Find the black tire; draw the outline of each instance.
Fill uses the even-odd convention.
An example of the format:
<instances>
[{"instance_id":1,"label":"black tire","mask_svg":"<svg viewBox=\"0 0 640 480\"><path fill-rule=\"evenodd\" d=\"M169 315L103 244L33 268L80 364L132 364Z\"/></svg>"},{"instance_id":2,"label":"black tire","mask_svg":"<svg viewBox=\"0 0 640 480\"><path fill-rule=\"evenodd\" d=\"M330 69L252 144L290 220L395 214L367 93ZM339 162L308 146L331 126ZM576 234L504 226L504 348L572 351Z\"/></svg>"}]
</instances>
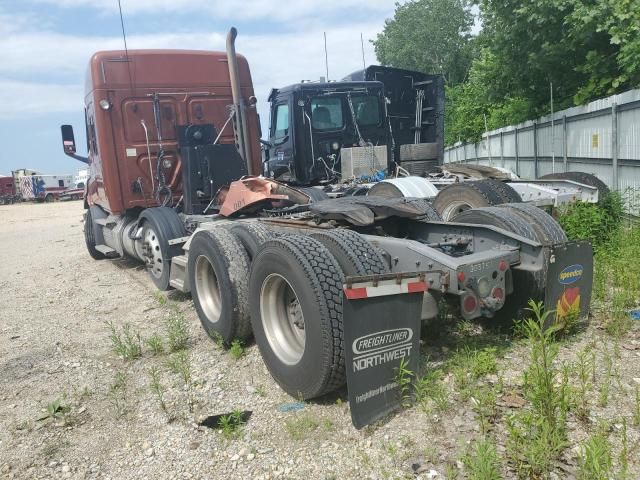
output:
<instances>
[{"instance_id":1,"label":"black tire","mask_svg":"<svg viewBox=\"0 0 640 480\"><path fill-rule=\"evenodd\" d=\"M556 173L544 175L539 179L558 179L562 180L564 179L573 181L594 187L598 189L598 194L599 202L601 202L607 197L610 192L609 187L604 182L594 175L583 172L564 172L562 173Z\"/></svg>"},{"instance_id":2,"label":"black tire","mask_svg":"<svg viewBox=\"0 0 640 480\"><path fill-rule=\"evenodd\" d=\"M95 249L96 245L97 229L100 228L95 222L93 217L96 213L95 209L99 207L93 206L86 210L84 222L84 237L87 250L91 257L96 260L101 260L106 258L104 254Z\"/></svg>"},{"instance_id":3,"label":"black tire","mask_svg":"<svg viewBox=\"0 0 640 480\"><path fill-rule=\"evenodd\" d=\"M277 233L258 222L239 222L231 225L231 231L239 240L246 251L250 260L253 260L263 243L277 236Z\"/></svg>"},{"instance_id":4,"label":"black tire","mask_svg":"<svg viewBox=\"0 0 640 480\"><path fill-rule=\"evenodd\" d=\"M182 221L174 209L166 207L156 207L143 210L139 218L140 225L143 229L142 235L147 255L146 260L147 270L151 279L157 288L162 291L169 290L171 258L182 253L181 245L169 245L169 240L185 236L186 230Z\"/></svg>"},{"instance_id":5,"label":"black tire","mask_svg":"<svg viewBox=\"0 0 640 480\"><path fill-rule=\"evenodd\" d=\"M458 214L466 210L492 206L503 203L501 195L494 185L489 184L482 181L472 181L449 185L440 191L433 202L433 206L445 221L449 221Z\"/></svg>"},{"instance_id":6,"label":"black tire","mask_svg":"<svg viewBox=\"0 0 640 480\"><path fill-rule=\"evenodd\" d=\"M245 340L251 336L251 326L249 312L249 292L248 287L250 262L247 253L234 234L224 228L217 228L213 230L203 230L196 233L191 240L188 256L188 272L194 306L205 332L214 340L222 339L226 346L236 339Z\"/></svg>"},{"instance_id":7,"label":"black tire","mask_svg":"<svg viewBox=\"0 0 640 480\"><path fill-rule=\"evenodd\" d=\"M319 202L331 198L322 190L317 188L311 187L298 187L297 189L302 192L309 196L311 200L310 204L311 203Z\"/></svg>"},{"instance_id":8,"label":"black tire","mask_svg":"<svg viewBox=\"0 0 640 480\"><path fill-rule=\"evenodd\" d=\"M554 218L543 210L533 205L526 203L515 203L513 204L505 204L498 206L501 208L506 208L523 217L526 221L530 222L537 234L539 241L545 245L551 245L561 243L568 241L567 237L561 226L558 224Z\"/></svg>"},{"instance_id":9,"label":"black tire","mask_svg":"<svg viewBox=\"0 0 640 480\"><path fill-rule=\"evenodd\" d=\"M54 197L52 193L51 195L50 193L46 195L43 202L50 203L54 201Z\"/></svg>"},{"instance_id":10,"label":"black tire","mask_svg":"<svg viewBox=\"0 0 640 480\"><path fill-rule=\"evenodd\" d=\"M388 273L389 269L377 250L366 240L356 232L349 230L340 230L336 229L311 233L310 236L324 245L333 255L346 276L357 275L371 275Z\"/></svg>"},{"instance_id":11,"label":"black tire","mask_svg":"<svg viewBox=\"0 0 640 480\"><path fill-rule=\"evenodd\" d=\"M490 186L493 189L498 192L500 196L502 201L501 203L515 203L522 202L520 195L507 183L493 179L487 178L488 179L479 180L476 184L482 184Z\"/></svg>"},{"instance_id":12,"label":"black tire","mask_svg":"<svg viewBox=\"0 0 640 480\"><path fill-rule=\"evenodd\" d=\"M438 211L434 207L431 201L421 198L407 198L407 201L415 205L423 211L424 213L423 217L419 220L424 221L443 221L442 217Z\"/></svg>"},{"instance_id":13,"label":"black tire","mask_svg":"<svg viewBox=\"0 0 640 480\"><path fill-rule=\"evenodd\" d=\"M318 397L341 387L345 382L344 339L342 321L342 287L344 276L337 261L325 246L309 236L287 235L266 242L253 261L249 283L250 291L255 292L250 298L251 318L255 339L266 366L277 383L290 395L307 399ZM303 322L302 329L297 322L301 312ZM280 323L280 334L273 333Z\"/></svg>"},{"instance_id":14,"label":"black tire","mask_svg":"<svg viewBox=\"0 0 640 480\"><path fill-rule=\"evenodd\" d=\"M494 318L500 323L509 323L517 319L523 318L526 314L529 298L538 301L544 300L544 296L546 281L546 269L536 270L509 269L507 273L511 275L513 286L513 292L507 296L504 306L496 312ZM538 234L529 221L522 216L507 208L493 207L483 208L465 211L456 216L453 220L455 222L494 226L508 231L529 239L542 243L543 239ZM545 248L545 266L549 249Z\"/></svg>"}]
</instances>

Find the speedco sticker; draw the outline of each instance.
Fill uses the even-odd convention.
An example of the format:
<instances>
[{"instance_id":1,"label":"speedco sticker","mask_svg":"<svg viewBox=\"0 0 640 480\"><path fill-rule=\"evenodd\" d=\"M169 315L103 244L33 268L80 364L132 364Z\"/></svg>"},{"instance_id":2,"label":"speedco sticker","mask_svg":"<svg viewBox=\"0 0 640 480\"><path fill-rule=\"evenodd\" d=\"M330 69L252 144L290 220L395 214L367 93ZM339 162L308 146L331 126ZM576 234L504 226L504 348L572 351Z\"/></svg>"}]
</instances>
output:
<instances>
[{"instance_id":1,"label":"speedco sticker","mask_svg":"<svg viewBox=\"0 0 640 480\"><path fill-rule=\"evenodd\" d=\"M564 285L571 284L577 281L582 277L583 273L583 266L579 264L576 264L569 266L562 270L559 275L559 282Z\"/></svg>"},{"instance_id":2,"label":"speedco sticker","mask_svg":"<svg viewBox=\"0 0 640 480\"><path fill-rule=\"evenodd\" d=\"M401 359L409 356L412 347L411 342L413 335L413 330L409 328L400 328L396 329L386 330L366 335L355 339L352 344L352 350L354 355L353 362L353 370L354 372L384 364L388 362Z\"/></svg>"}]
</instances>

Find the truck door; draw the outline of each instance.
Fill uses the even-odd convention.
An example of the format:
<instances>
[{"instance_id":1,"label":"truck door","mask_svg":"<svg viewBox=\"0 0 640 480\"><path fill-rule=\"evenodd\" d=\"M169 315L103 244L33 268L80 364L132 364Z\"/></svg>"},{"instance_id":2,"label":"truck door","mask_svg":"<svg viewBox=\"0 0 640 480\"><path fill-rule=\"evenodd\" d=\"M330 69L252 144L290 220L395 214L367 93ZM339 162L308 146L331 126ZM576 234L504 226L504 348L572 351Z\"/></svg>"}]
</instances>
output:
<instances>
[{"instance_id":1,"label":"truck door","mask_svg":"<svg viewBox=\"0 0 640 480\"><path fill-rule=\"evenodd\" d=\"M272 177L295 181L295 172L293 140L294 134L291 121L292 115L289 100L277 101L272 105L270 135L270 142L268 160L265 170L265 174Z\"/></svg>"}]
</instances>

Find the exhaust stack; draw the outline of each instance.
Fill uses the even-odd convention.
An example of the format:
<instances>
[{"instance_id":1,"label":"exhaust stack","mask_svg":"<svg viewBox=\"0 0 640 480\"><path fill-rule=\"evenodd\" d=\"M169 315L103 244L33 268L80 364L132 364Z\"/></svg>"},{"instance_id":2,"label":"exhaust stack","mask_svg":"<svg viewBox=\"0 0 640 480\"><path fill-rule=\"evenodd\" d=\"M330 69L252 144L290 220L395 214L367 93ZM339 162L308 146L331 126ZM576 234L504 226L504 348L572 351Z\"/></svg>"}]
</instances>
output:
<instances>
[{"instance_id":1,"label":"exhaust stack","mask_svg":"<svg viewBox=\"0 0 640 480\"><path fill-rule=\"evenodd\" d=\"M236 139L236 146L247 167L247 171L249 175L254 175L250 156L251 154L250 144L248 136L248 128L246 114L246 104L242 96L238 70L237 58L235 48L235 40L237 36L237 29L233 26L228 33L226 41L226 48L231 87L235 113L234 121L233 121Z\"/></svg>"}]
</instances>

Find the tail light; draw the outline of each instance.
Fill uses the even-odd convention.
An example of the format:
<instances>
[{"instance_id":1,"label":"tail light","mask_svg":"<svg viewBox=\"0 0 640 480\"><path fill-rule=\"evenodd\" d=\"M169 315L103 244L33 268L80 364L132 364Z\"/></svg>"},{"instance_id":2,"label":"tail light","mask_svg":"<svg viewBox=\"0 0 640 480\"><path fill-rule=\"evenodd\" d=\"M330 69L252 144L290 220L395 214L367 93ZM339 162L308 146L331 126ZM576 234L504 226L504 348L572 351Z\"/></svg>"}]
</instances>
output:
<instances>
[{"instance_id":1,"label":"tail light","mask_svg":"<svg viewBox=\"0 0 640 480\"><path fill-rule=\"evenodd\" d=\"M465 314L472 314L477 310L478 306L478 301L475 295L471 294L468 294L463 297L462 302L462 308Z\"/></svg>"},{"instance_id":2,"label":"tail light","mask_svg":"<svg viewBox=\"0 0 640 480\"><path fill-rule=\"evenodd\" d=\"M494 287L491 292L491 296L496 299L504 302L505 296L504 290L500 287Z\"/></svg>"}]
</instances>

